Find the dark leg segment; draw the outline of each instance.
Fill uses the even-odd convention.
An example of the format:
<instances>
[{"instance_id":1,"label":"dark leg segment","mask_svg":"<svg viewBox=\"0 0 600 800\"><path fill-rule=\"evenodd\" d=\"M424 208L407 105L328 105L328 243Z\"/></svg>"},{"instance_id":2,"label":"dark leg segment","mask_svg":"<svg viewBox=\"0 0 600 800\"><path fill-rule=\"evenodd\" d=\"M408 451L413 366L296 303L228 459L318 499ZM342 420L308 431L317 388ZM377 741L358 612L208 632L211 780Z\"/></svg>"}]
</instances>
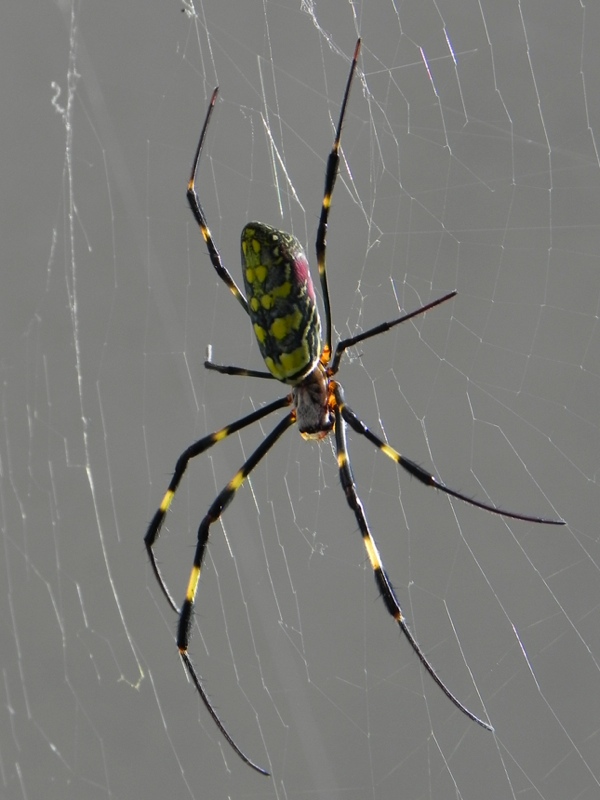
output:
<instances>
[{"instance_id":1,"label":"dark leg segment","mask_svg":"<svg viewBox=\"0 0 600 800\"><path fill-rule=\"evenodd\" d=\"M207 370L211 370L222 374L247 377L252 377L264 379L275 380L273 374L267 371L261 371L234 366L217 364L212 361L212 347L209 345L207 349L207 357L204 362L204 366Z\"/></svg>"},{"instance_id":2,"label":"dark leg segment","mask_svg":"<svg viewBox=\"0 0 600 800\"><path fill-rule=\"evenodd\" d=\"M336 347L333 360L329 369L328 374L335 375L338 371L341 358L346 349L360 342L371 338L388 331L394 327L414 317L422 314L456 296L457 292L453 291L417 309L394 320L384 322L357 335L340 341Z\"/></svg>"}]
</instances>

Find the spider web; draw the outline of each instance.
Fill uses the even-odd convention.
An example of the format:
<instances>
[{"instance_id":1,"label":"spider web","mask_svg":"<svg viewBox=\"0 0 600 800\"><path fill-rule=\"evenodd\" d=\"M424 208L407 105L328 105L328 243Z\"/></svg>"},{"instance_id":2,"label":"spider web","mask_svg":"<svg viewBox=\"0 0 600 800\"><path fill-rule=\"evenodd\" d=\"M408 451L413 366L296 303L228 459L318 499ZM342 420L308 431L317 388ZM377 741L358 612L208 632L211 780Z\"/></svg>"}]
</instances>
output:
<instances>
[{"instance_id":1,"label":"spider web","mask_svg":"<svg viewBox=\"0 0 600 800\"><path fill-rule=\"evenodd\" d=\"M597 9L583 3L480 1L338 4L299 2L197 3L64 3L30 14L15 5L2 26L5 83L2 242L0 501L2 529L0 795L8 798L259 797L396 798L595 798L599 792L600 671L597 497L600 286ZM566 529L508 522L436 495L407 478L365 442L349 437L354 472L373 532L412 629L442 678L466 705L496 726L490 735L463 718L430 681L384 611L339 481L330 442L306 443L292 430L256 471L212 533L190 651L218 711L241 748L274 774L270 780L253 774L227 749L181 671L173 636L176 623L149 570L141 539L179 452L190 442L282 393L278 385L205 373L201 366L209 343L218 362L261 367L242 309L215 276L185 201L185 182L210 91L222 87L201 169L201 195L213 234L236 280L239 274L239 230L254 218L296 233L312 258L325 168L354 42L360 33L364 43L343 136L344 156L327 240L335 333L347 336L457 288L457 299L349 354L340 373L349 404L371 428L458 490L515 510L566 519ZM171 593L183 599L197 525L209 502L276 421L268 420L201 457L183 481L157 550Z\"/></svg>"}]
</instances>

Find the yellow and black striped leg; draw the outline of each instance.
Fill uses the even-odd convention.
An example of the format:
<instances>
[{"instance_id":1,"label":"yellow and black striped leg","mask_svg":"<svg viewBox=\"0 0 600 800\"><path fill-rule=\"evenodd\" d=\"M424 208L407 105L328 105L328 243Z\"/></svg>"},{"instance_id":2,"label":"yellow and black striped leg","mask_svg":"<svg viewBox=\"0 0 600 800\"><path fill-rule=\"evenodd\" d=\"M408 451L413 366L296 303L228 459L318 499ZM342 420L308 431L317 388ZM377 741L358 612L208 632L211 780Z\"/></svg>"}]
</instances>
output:
<instances>
[{"instance_id":1,"label":"yellow and black striped leg","mask_svg":"<svg viewBox=\"0 0 600 800\"><path fill-rule=\"evenodd\" d=\"M144 539L147 551L153 571L161 589L167 600L175 612L179 614L179 609L169 592L160 572L153 548L159 536L161 528L179 484L187 468L189 461L232 434L282 408L289 406L293 399L288 395L254 412L195 442L183 452L177 461L173 476L164 497L149 526Z\"/></svg>"},{"instance_id":2,"label":"yellow and black striped leg","mask_svg":"<svg viewBox=\"0 0 600 800\"><path fill-rule=\"evenodd\" d=\"M295 412L291 411L272 431L257 448L219 494L201 522L198 531L196 551L184 602L180 614L177 638L177 645L184 664L209 713L228 742L244 761L262 774L268 774L265 770L252 762L236 745L224 727L208 698L188 654L188 648L193 619L194 605L204 557L209 537L210 526L217 521L231 502L246 478L288 428L295 423Z\"/></svg>"},{"instance_id":3,"label":"yellow and black striped leg","mask_svg":"<svg viewBox=\"0 0 600 800\"><path fill-rule=\"evenodd\" d=\"M405 457L373 433L368 428L343 401L343 393L340 392L340 412L344 420L358 433L366 438L381 451L424 485L437 489L466 503L491 513L518 520L540 524L559 525L566 525L565 521L560 519L551 519L515 512L484 503L448 487L415 462Z\"/></svg>"},{"instance_id":4,"label":"yellow and black striped leg","mask_svg":"<svg viewBox=\"0 0 600 800\"><path fill-rule=\"evenodd\" d=\"M207 224L205 215L198 196L196 188L197 171L207 130L218 94L218 86L213 92L197 146L187 190L187 199L193 214L200 228L207 247L211 262L218 275L228 287L247 313L249 311L247 302L245 298L229 272L222 262L220 254L215 244Z\"/></svg>"},{"instance_id":5,"label":"yellow and black striped leg","mask_svg":"<svg viewBox=\"0 0 600 800\"><path fill-rule=\"evenodd\" d=\"M336 402L335 411L335 429L336 449L340 478L349 505L355 516L371 566L374 572L375 580L387 610L396 621L427 672L452 703L469 718L487 730L494 730L491 726L482 720L463 705L441 680L418 644L404 618L400 604L381 560L380 555L369 529L362 503L357 493L347 450L345 417L343 411L345 407L341 388L336 384L335 393Z\"/></svg>"},{"instance_id":6,"label":"yellow and black striped leg","mask_svg":"<svg viewBox=\"0 0 600 800\"><path fill-rule=\"evenodd\" d=\"M361 47L361 40L358 39L355 48L341 108L333 146L327 161L324 192L316 240L316 250L318 267L325 313L325 342L321 359L321 363L328 363L331 355L332 328L330 303L326 270L326 240L327 228L332 196L338 172L340 159L339 152L342 128L351 86Z\"/></svg>"},{"instance_id":7,"label":"yellow and black striped leg","mask_svg":"<svg viewBox=\"0 0 600 800\"><path fill-rule=\"evenodd\" d=\"M295 412L292 411L282 420L261 443L219 494L200 523L197 536L197 543L193 565L186 593L186 597L181 610L178 629L177 644L182 653L187 651L191 628L194 603L200 576L201 568L209 535L210 526L216 522L232 501L236 493L246 478L288 428L295 423Z\"/></svg>"}]
</instances>

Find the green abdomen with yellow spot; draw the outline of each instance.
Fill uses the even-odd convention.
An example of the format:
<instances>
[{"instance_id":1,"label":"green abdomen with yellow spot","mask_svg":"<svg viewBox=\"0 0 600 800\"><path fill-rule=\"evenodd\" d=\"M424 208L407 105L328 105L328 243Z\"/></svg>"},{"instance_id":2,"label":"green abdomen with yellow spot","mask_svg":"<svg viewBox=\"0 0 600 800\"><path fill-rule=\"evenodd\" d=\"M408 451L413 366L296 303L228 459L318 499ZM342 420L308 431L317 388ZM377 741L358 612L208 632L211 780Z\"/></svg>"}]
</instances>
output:
<instances>
[{"instance_id":1,"label":"green abdomen with yellow spot","mask_svg":"<svg viewBox=\"0 0 600 800\"><path fill-rule=\"evenodd\" d=\"M262 356L271 374L280 381L293 385L299 383L315 368L321 353L321 327L313 284L306 256L300 243L294 236L258 222L245 225L241 235L242 269L250 316Z\"/></svg>"}]
</instances>

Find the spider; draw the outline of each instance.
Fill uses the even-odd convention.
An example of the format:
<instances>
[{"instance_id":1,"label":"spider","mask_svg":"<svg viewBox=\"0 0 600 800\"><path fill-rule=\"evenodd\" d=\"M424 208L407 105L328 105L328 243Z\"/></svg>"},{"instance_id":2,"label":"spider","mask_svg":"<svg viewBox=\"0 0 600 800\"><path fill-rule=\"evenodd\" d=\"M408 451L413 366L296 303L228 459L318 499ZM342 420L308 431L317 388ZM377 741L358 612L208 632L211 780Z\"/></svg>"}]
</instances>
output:
<instances>
[{"instance_id":1,"label":"spider","mask_svg":"<svg viewBox=\"0 0 600 800\"><path fill-rule=\"evenodd\" d=\"M431 678L461 712L482 727L493 732L493 728L462 704L437 674L409 628L369 528L353 475L346 440L347 425L421 483L493 514L529 522L562 525L564 520L542 518L496 508L452 489L372 432L347 405L342 387L335 378L346 349L381 334L455 297L455 290L411 312L338 342L332 355L332 327L326 265L326 235L332 195L339 168L341 132L362 41L357 40L343 97L333 145L326 166L324 194L316 239L316 252L325 318L324 339L313 284L303 249L296 237L259 222L247 223L241 234L242 267L245 290L243 294L224 265L209 230L196 188L198 168L208 126L219 92L214 89L197 146L187 190L188 201L205 241L212 265L249 317L268 372L213 363L209 347L204 368L228 375L279 380L291 388L288 394L191 444L178 458L172 479L144 537L153 572L169 604L179 616L176 641L182 661L203 702L222 735L241 759L260 774L269 775L238 747L211 704L188 654L196 595L211 526L219 519L251 472L289 428L296 424L303 438L321 440L333 432L341 484L360 531L382 600ZM199 525L193 565L181 610L175 603L160 573L154 550L164 519L190 461L231 435L284 408L289 410L219 493Z\"/></svg>"}]
</instances>

